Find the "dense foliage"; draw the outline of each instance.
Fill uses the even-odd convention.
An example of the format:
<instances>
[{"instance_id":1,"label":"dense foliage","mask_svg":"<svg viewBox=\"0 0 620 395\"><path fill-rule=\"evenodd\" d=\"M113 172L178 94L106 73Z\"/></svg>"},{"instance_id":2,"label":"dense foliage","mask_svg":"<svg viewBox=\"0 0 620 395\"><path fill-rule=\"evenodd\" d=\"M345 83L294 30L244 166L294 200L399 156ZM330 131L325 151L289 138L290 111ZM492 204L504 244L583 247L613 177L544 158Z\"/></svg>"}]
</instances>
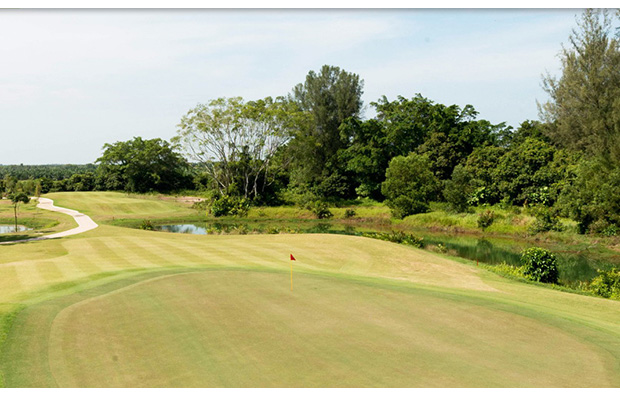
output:
<instances>
[{"instance_id":1,"label":"dense foliage","mask_svg":"<svg viewBox=\"0 0 620 395\"><path fill-rule=\"evenodd\" d=\"M620 271L617 269L612 269L608 271L600 271L600 275L595 278L592 281L589 285L590 290L597 295L607 298L611 298L620 300Z\"/></svg>"},{"instance_id":2,"label":"dense foliage","mask_svg":"<svg viewBox=\"0 0 620 395\"><path fill-rule=\"evenodd\" d=\"M386 172L386 180L382 185L381 189L384 196L386 196L386 204L391 210L394 217L398 218L402 218L409 215L425 212L429 210L429 202L438 196L440 182L430 169L430 164L427 157L414 153L412 153L407 156L399 156L392 159Z\"/></svg>"},{"instance_id":3,"label":"dense foliage","mask_svg":"<svg viewBox=\"0 0 620 395\"><path fill-rule=\"evenodd\" d=\"M189 165L183 157L174 151L174 146L160 138L145 140L136 136L133 140L104 145L104 154L96 160L100 165L97 170L104 190L124 190L130 192L141 192L160 191L167 192L177 190L191 185L188 171ZM88 181L82 177L79 182ZM91 190L95 188L87 188L84 190Z\"/></svg>"},{"instance_id":4,"label":"dense foliage","mask_svg":"<svg viewBox=\"0 0 620 395\"><path fill-rule=\"evenodd\" d=\"M559 274L557 264L557 259L554 254L544 249L535 247L524 250L521 256L521 262L524 267L524 275L528 278L535 281L549 283L558 283Z\"/></svg>"}]
</instances>

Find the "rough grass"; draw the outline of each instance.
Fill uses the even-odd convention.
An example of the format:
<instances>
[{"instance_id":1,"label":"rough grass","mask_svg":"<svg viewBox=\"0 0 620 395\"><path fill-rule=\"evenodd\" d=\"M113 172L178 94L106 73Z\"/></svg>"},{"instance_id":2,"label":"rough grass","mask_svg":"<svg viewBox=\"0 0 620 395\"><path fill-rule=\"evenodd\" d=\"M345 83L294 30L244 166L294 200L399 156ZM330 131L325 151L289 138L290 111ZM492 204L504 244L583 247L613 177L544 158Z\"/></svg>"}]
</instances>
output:
<instances>
[{"instance_id":1,"label":"rough grass","mask_svg":"<svg viewBox=\"0 0 620 395\"><path fill-rule=\"evenodd\" d=\"M509 280L493 273L422 250L378 240L348 236L319 234L212 236L160 233L103 225L92 231L62 239L0 246L0 341L6 337L0 357L0 367L7 386L231 386L296 386L551 387L620 387L620 302L566 293ZM185 214L187 207L180 203L103 193L79 194L59 194L57 205L80 210L97 217ZM290 291L289 253L295 256L294 292Z\"/></svg>"}]
</instances>

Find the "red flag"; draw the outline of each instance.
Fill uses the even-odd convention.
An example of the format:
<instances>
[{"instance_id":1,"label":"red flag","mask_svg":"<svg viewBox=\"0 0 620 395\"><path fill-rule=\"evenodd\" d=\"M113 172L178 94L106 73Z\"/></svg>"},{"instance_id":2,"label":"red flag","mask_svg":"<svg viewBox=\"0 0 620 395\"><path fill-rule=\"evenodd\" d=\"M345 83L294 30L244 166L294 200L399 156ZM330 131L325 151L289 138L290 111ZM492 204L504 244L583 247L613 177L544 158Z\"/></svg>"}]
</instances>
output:
<instances>
[{"instance_id":1,"label":"red flag","mask_svg":"<svg viewBox=\"0 0 620 395\"><path fill-rule=\"evenodd\" d=\"M295 257L291 254L290 255L290 260L292 261L296 261Z\"/></svg>"}]
</instances>

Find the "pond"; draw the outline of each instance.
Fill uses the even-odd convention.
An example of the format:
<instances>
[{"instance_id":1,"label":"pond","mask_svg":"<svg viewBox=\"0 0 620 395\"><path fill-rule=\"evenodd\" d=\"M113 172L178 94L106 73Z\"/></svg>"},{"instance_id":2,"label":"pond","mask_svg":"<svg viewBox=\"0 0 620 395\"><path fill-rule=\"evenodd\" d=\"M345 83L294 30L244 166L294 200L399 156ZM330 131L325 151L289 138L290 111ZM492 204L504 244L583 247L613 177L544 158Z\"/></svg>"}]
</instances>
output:
<instances>
[{"instance_id":1,"label":"pond","mask_svg":"<svg viewBox=\"0 0 620 395\"><path fill-rule=\"evenodd\" d=\"M0 224L0 234L8 233L12 233L16 232L15 225L4 225ZM33 229L22 225L17 225L17 232L20 232Z\"/></svg>"},{"instance_id":2,"label":"pond","mask_svg":"<svg viewBox=\"0 0 620 395\"><path fill-rule=\"evenodd\" d=\"M545 244L524 239L493 237L481 237L477 235L468 235L430 231L426 229L406 232L422 238L425 248L437 251L442 251L452 255L487 264L499 264L504 262L514 266L520 266L520 255L524 249L532 247L542 247L550 250L557 256L561 282L566 285L576 285L581 281L588 281L598 275L597 269L608 270L614 267L620 267L620 254L571 245ZM354 226L337 223L310 221L305 222L269 221L254 222L250 221L237 222L221 221L212 221L195 224L175 224L155 226L156 230L172 232L208 235L262 233L325 233L367 236L378 233L389 233L394 230L390 227Z\"/></svg>"}]
</instances>

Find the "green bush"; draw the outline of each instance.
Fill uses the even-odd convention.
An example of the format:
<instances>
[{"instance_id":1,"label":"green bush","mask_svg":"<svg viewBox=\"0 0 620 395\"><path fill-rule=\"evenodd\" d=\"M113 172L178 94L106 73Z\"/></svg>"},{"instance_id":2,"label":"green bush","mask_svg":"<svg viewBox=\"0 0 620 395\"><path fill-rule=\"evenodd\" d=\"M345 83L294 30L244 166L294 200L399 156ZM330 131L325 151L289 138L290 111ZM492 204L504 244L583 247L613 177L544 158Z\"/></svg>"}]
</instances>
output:
<instances>
[{"instance_id":1,"label":"green bush","mask_svg":"<svg viewBox=\"0 0 620 395\"><path fill-rule=\"evenodd\" d=\"M354 209L346 209L344 213L344 218L352 218L356 216L356 213Z\"/></svg>"},{"instance_id":2,"label":"green bush","mask_svg":"<svg viewBox=\"0 0 620 395\"><path fill-rule=\"evenodd\" d=\"M589 231L594 234L598 234L604 236L615 236L620 234L620 228L615 224L609 223L607 220L601 219L593 222L589 227Z\"/></svg>"},{"instance_id":3,"label":"green bush","mask_svg":"<svg viewBox=\"0 0 620 395\"><path fill-rule=\"evenodd\" d=\"M197 201L192 204L191 208L194 209L201 211L204 211L208 209L210 204L208 200L199 200L201 201Z\"/></svg>"},{"instance_id":4,"label":"green bush","mask_svg":"<svg viewBox=\"0 0 620 395\"><path fill-rule=\"evenodd\" d=\"M607 298L620 299L620 270L614 268L609 271L599 271L599 275L591 281L589 288L594 294Z\"/></svg>"},{"instance_id":5,"label":"green bush","mask_svg":"<svg viewBox=\"0 0 620 395\"><path fill-rule=\"evenodd\" d=\"M211 204L210 210L214 217L226 216L228 215L241 217L246 216L249 210L249 204L248 199L225 195L215 199Z\"/></svg>"},{"instance_id":6,"label":"green bush","mask_svg":"<svg viewBox=\"0 0 620 395\"><path fill-rule=\"evenodd\" d=\"M150 220L144 220L140 226L140 229L145 230L154 230L154 226L152 224Z\"/></svg>"},{"instance_id":7,"label":"green bush","mask_svg":"<svg viewBox=\"0 0 620 395\"><path fill-rule=\"evenodd\" d=\"M381 233L373 232L365 233L364 236L391 242L408 245L414 246L420 248L424 248L424 243L423 238L414 236L413 234L402 232L404 231L392 231L389 233Z\"/></svg>"},{"instance_id":8,"label":"green bush","mask_svg":"<svg viewBox=\"0 0 620 395\"><path fill-rule=\"evenodd\" d=\"M523 251L521 257L521 262L525 268L524 275L528 278L535 281L549 283L557 283L559 275L557 264L557 258L550 251L537 247L533 247Z\"/></svg>"},{"instance_id":9,"label":"green bush","mask_svg":"<svg viewBox=\"0 0 620 395\"><path fill-rule=\"evenodd\" d=\"M491 270L497 273L502 273L510 275L515 277L528 278L525 274L525 266L515 266L507 264L505 261L496 265L490 266Z\"/></svg>"},{"instance_id":10,"label":"green bush","mask_svg":"<svg viewBox=\"0 0 620 395\"><path fill-rule=\"evenodd\" d=\"M493 224L493 223L495 219L495 214L494 212L490 210L486 210L480 214L477 220L477 223L478 227L484 230Z\"/></svg>"},{"instance_id":11,"label":"green bush","mask_svg":"<svg viewBox=\"0 0 620 395\"><path fill-rule=\"evenodd\" d=\"M392 199L386 204L390 207L392 216L395 218L401 219L407 216L416 214L427 213L430 209L429 205L426 202L414 199L407 196L402 195Z\"/></svg>"},{"instance_id":12,"label":"green bush","mask_svg":"<svg viewBox=\"0 0 620 395\"><path fill-rule=\"evenodd\" d=\"M318 219L327 219L333 217L333 214L329 209L327 205L328 204L323 201L318 200L316 201L311 203L310 205L310 209L316 217Z\"/></svg>"},{"instance_id":13,"label":"green bush","mask_svg":"<svg viewBox=\"0 0 620 395\"><path fill-rule=\"evenodd\" d=\"M541 207L535 210L535 214L536 220L530 225L528 229L529 233L534 234L550 231L562 231L563 229L558 217L548 208Z\"/></svg>"}]
</instances>

